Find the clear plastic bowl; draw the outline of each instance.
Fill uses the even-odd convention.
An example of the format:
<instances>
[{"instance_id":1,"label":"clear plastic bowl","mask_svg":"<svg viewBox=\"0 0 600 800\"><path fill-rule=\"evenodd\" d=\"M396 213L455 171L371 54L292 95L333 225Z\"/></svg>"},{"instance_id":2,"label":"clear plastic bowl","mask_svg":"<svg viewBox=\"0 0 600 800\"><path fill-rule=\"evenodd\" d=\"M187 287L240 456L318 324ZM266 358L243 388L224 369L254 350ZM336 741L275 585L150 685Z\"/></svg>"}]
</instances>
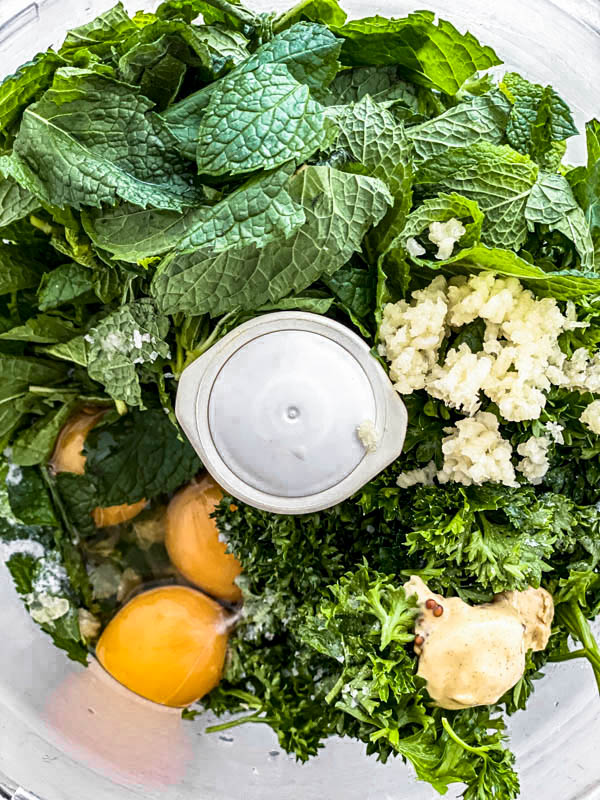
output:
<instances>
[{"instance_id":1,"label":"clear plastic bowl","mask_svg":"<svg viewBox=\"0 0 600 800\"><path fill-rule=\"evenodd\" d=\"M206 719L183 723L179 712L162 708L135 697L93 666L88 671L67 660L34 625L16 595L4 565L0 565L0 628L3 634L0 662L0 770L11 778L0 782L0 798L11 798L19 785L47 800L279 800L428 800L438 796L430 786L418 783L400 759L384 766L363 755L362 745L349 741L330 741L319 757L302 767L280 750L276 738L265 725L242 726L222 734L205 735ZM600 112L600 5L597 0L421 0L415 4L402 0L367 5L353 0L345 4L352 17L375 13L399 16L420 7L429 7L495 47L508 66L541 83L553 83L575 109L579 125ZM517 714L511 721L512 745L517 755L524 800L594 800L600 797L600 700L589 668L574 662L550 667L546 679L540 682L526 712ZM0 0L0 70L7 74L42 49L60 42L64 32L112 5L111 0ZM259 11L271 10L276 2L257 0L250 4ZM581 159L581 139L569 153L573 161ZM152 8L157 3L129 2L127 6ZM455 798L462 792L458 787L447 795Z\"/></svg>"}]
</instances>

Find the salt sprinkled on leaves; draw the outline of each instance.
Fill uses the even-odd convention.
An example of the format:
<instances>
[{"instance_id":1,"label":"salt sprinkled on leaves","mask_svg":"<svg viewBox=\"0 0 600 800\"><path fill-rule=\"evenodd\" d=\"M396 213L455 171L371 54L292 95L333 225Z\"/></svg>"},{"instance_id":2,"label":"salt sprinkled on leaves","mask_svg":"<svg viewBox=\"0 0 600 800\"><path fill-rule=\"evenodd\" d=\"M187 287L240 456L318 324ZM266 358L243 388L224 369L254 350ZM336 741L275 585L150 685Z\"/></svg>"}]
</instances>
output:
<instances>
[{"instance_id":1,"label":"salt sprinkled on leaves","mask_svg":"<svg viewBox=\"0 0 600 800\"><path fill-rule=\"evenodd\" d=\"M64 584L69 580L65 569L61 564L59 555L56 553L51 553L43 560L41 568L34 582L34 588L35 594L46 594L59 595L63 590Z\"/></svg>"},{"instance_id":2,"label":"salt sprinkled on leaves","mask_svg":"<svg viewBox=\"0 0 600 800\"><path fill-rule=\"evenodd\" d=\"M135 329L133 332L133 343L135 348L137 349L141 349L143 344L143 341L142 336L139 330Z\"/></svg>"},{"instance_id":3,"label":"salt sprinkled on leaves","mask_svg":"<svg viewBox=\"0 0 600 800\"><path fill-rule=\"evenodd\" d=\"M20 467L13 463L8 463L8 472L5 479L5 484L12 486L16 486L20 484L23 478L23 473Z\"/></svg>"},{"instance_id":4,"label":"salt sprinkled on leaves","mask_svg":"<svg viewBox=\"0 0 600 800\"><path fill-rule=\"evenodd\" d=\"M44 555L44 549L40 542L29 539L18 539L0 543L0 556L4 561L8 561L13 555L18 554L28 555L36 559L41 559Z\"/></svg>"}]
</instances>

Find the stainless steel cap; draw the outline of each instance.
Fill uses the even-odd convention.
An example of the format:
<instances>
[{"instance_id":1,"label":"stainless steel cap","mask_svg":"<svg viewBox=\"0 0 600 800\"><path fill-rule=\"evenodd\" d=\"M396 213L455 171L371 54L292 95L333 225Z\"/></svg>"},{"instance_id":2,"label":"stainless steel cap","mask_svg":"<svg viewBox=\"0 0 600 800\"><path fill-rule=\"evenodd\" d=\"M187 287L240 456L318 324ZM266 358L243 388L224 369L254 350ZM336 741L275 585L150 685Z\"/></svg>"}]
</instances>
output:
<instances>
[{"instance_id":1,"label":"stainless steel cap","mask_svg":"<svg viewBox=\"0 0 600 800\"><path fill-rule=\"evenodd\" d=\"M321 316L302 312L281 312L258 317L234 329L182 373L177 394L176 414L184 430L211 475L231 495L251 505L276 513L302 514L327 508L349 497L400 454L406 430L406 409L381 366L370 354L367 344L345 326ZM362 423L371 423L377 438L377 448L371 453L358 437L357 430Z\"/></svg>"}]
</instances>

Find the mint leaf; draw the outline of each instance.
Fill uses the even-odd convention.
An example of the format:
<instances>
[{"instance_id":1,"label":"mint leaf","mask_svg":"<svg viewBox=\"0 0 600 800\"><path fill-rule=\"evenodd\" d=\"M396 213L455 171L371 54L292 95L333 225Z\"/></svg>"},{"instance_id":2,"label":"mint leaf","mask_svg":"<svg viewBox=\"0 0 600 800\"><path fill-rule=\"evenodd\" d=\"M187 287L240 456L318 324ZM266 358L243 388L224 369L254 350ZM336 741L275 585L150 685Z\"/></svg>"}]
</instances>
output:
<instances>
[{"instance_id":1,"label":"mint leaf","mask_svg":"<svg viewBox=\"0 0 600 800\"><path fill-rule=\"evenodd\" d=\"M183 438L161 409L150 409L143 412L133 411L125 415L109 426L99 427L92 431L86 441L86 477L93 482L96 492L95 503L104 506L138 502L143 498L150 499L157 495L171 492L196 475L203 468L200 460L187 440Z\"/></svg>"},{"instance_id":2,"label":"mint leaf","mask_svg":"<svg viewBox=\"0 0 600 800\"><path fill-rule=\"evenodd\" d=\"M317 90L322 90L328 86L337 73L339 67L338 58L342 43L324 25L308 22L298 22L258 48L254 54L235 71L252 72L267 64L285 64L293 77L299 82Z\"/></svg>"},{"instance_id":3,"label":"mint leaf","mask_svg":"<svg viewBox=\"0 0 600 800\"><path fill-rule=\"evenodd\" d=\"M513 105L506 133L509 144L520 152L528 154L544 166L547 157L552 157L552 147L553 143L562 141L578 133L568 106L550 86L545 87L530 82L513 72L505 75L500 87Z\"/></svg>"},{"instance_id":4,"label":"mint leaf","mask_svg":"<svg viewBox=\"0 0 600 800\"><path fill-rule=\"evenodd\" d=\"M20 341L32 343L53 343L65 341L73 337L75 330L72 324L56 316L41 314L27 320L24 324L13 327L0 334L0 340Z\"/></svg>"},{"instance_id":5,"label":"mint leaf","mask_svg":"<svg viewBox=\"0 0 600 800\"><path fill-rule=\"evenodd\" d=\"M3 450L8 443L13 432L24 418L28 414L36 411L37 402L30 395L23 393L23 395L10 400L0 403L0 446Z\"/></svg>"},{"instance_id":6,"label":"mint leaf","mask_svg":"<svg viewBox=\"0 0 600 800\"><path fill-rule=\"evenodd\" d=\"M470 248L462 250L450 259L443 261L429 261L413 258L414 262L432 269L438 269L449 275L464 274L469 275L474 270L486 270L501 275L514 276L540 296L554 297L558 300L575 300L600 293L600 275L593 271L569 270L561 270L546 272L541 268L522 259L511 250L487 247L483 243Z\"/></svg>"},{"instance_id":7,"label":"mint leaf","mask_svg":"<svg viewBox=\"0 0 600 800\"><path fill-rule=\"evenodd\" d=\"M412 84L398 78L398 71L395 66L373 67L372 66L341 70L329 86L330 104L347 105L358 102L368 95L376 103L383 103L389 106L398 103L410 108L415 114L419 113L419 104L416 87Z\"/></svg>"},{"instance_id":8,"label":"mint leaf","mask_svg":"<svg viewBox=\"0 0 600 800\"><path fill-rule=\"evenodd\" d=\"M39 358L19 356L8 356L0 354L0 400L6 400L27 392L30 385L50 386L60 383L67 375L67 368L57 363Z\"/></svg>"},{"instance_id":9,"label":"mint leaf","mask_svg":"<svg viewBox=\"0 0 600 800\"><path fill-rule=\"evenodd\" d=\"M30 469L16 470L16 480L11 480L11 463L5 453L0 463L0 540L13 541L22 538L31 539L43 545L52 545L52 528L56 528L58 523L42 480L38 472Z\"/></svg>"},{"instance_id":10,"label":"mint leaf","mask_svg":"<svg viewBox=\"0 0 600 800\"><path fill-rule=\"evenodd\" d=\"M292 165L287 165L275 172L254 178L210 208L199 211L196 219L191 219L183 236L177 246L182 250L203 248L218 252L234 247L252 243L259 247L278 237L288 238L305 220L302 208L293 201L289 193L289 184L293 171Z\"/></svg>"},{"instance_id":11,"label":"mint leaf","mask_svg":"<svg viewBox=\"0 0 600 800\"><path fill-rule=\"evenodd\" d=\"M23 466L30 466L45 463L52 453L58 434L73 410L73 404L63 404L57 409L50 412L32 425L16 438L12 444L12 452L11 457L15 464Z\"/></svg>"},{"instance_id":12,"label":"mint leaf","mask_svg":"<svg viewBox=\"0 0 600 800\"><path fill-rule=\"evenodd\" d=\"M0 243L0 296L24 289L36 287L39 283L44 270L43 266L24 254L19 246L4 243Z\"/></svg>"},{"instance_id":13,"label":"mint leaf","mask_svg":"<svg viewBox=\"0 0 600 800\"><path fill-rule=\"evenodd\" d=\"M278 237L288 238L304 221L304 212L290 197L287 186L294 168L287 166L274 172L253 178L213 206L206 206L185 210L183 214L168 211L146 210L130 205L124 205L97 211L91 210L82 216L85 229L95 244L122 260L137 263L145 258L163 253L176 247L180 250L204 249L215 253L234 247L253 243L259 247Z\"/></svg>"},{"instance_id":14,"label":"mint leaf","mask_svg":"<svg viewBox=\"0 0 600 800\"><path fill-rule=\"evenodd\" d=\"M215 23L222 24L226 29L242 30L257 36L262 29L261 18L243 6L239 0L168 0L161 3L157 10L157 16L167 19L180 17L190 22L200 15L206 24L211 25Z\"/></svg>"},{"instance_id":15,"label":"mint leaf","mask_svg":"<svg viewBox=\"0 0 600 800\"><path fill-rule=\"evenodd\" d=\"M525 214L527 221L532 224L546 224L552 229L559 231L573 241L581 259L581 265L582 269L593 268L594 264L594 246L590 230L583 211L576 201L572 190L566 178L560 174L541 172L528 198Z\"/></svg>"},{"instance_id":16,"label":"mint leaf","mask_svg":"<svg viewBox=\"0 0 600 800\"><path fill-rule=\"evenodd\" d=\"M232 70L229 77L254 71L267 64L286 64L291 74L297 81L306 85L313 89L321 90L329 84L337 72L339 65L337 59L342 43L326 28L322 25L301 22L275 36L268 42L260 46L252 56ZM172 106L163 114L163 118L178 142L181 152L187 157L195 161L199 125L213 94L221 85L221 79L190 95Z\"/></svg>"},{"instance_id":17,"label":"mint leaf","mask_svg":"<svg viewBox=\"0 0 600 800\"><path fill-rule=\"evenodd\" d=\"M140 380L136 369L137 365L153 364L160 358L169 358L169 347L164 340L169 330L169 321L157 313L151 300L145 299L121 307L107 316L98 324L90 330L87 336L88 348L88 372L90 377L104 385L110 396L130 406L142 406Z\"/></svg>"},{"instance_id":18,"label":"mint leaf","mask_svg":"<svg viewBox=\"0 0 600 800\"><path fill-rule=\"evenodd\" d=\"M165 109L177 96L189 67L205 79L215 79L236 64L248 57L247 39L240 33L207 26L193 26L181 21L156 19L129 36L119 48L118 69L119 77L126 82L140 85L143 94L155 103L160 110Z\"/></svg>"},{"instance_id":19,"label":"mint leaf","mask_svg":"<svg viewBox=\"0 0 600 800\"><path fill-rule=\"evenodd\" d=\"M559 174L544 172L542 171L533 187L528 200L526 210L526 218L532 223L538 223L552 225L556 223L577 206L573 193L565 177Z\"/></svg>"},{"instance_id":20,"label":"mint leaf","mask_svg":"<svg viewBox=\"0 0 600 800\"><path fill-rule=\"evenodd\" d=\"M402 125L397 122L389 111L377 104L367 95L357 103L344 109L336 118L340 131L337 145L347 150L358 165L352 165L356 170L386 182L394 200L393 206L370 236L376 249L384 251L403 227L412 203L412 148Z\"/></svg>"},{"instance_id":21,"label":"mint leaf","mask_svg":"<svg viewBox=\"0 0 600 800\"><path fill-rule=\"evenodd\" d=\"M271 169L292 160L298 163L304 161L325 143L329 135L326 126L322 107L312 99L308 86L298 82L284 64L262 65L254 71L228 76L215 91L201 121L198 136L197 162L199 172L211 175L236 174L262 169Z\"/></svg>"},{"instance_id":22,"label":"mint leaf","mask_svg":"<svg viewBox=\"0 0 600 800\"><path fill-rule=\"evenodd\" d=\"M45 53L39 54L31 61L22 65L16 73L5 78L0 85L0 137L5 147L11 144L14 132L13 127L29 104L38 99L51 84L54 73L65 62L57 54L50 50Z\"/></svg>"},{"instance_id":23,"label":"mint leaf","mask_svg":"<svg viewBox=\"0 0 600 800\"><path fill-rule=\"evenodd\" d=\"M293 24L302 20L308 20L328 25L342 25L346 22L347 15L339 5L337 0L303 0L281 15L275 22L274 26L276 30L280 31L291 26Z\"/></svg>"},{"instance_id":24,"label":"mint leaf","mask_svg":"<svg viewBox=\"0 0 600 800\"><path fill-rule=\"evenodd\" d=\"M171 19L180 18L189 23L193 22L204 10L211 7L202 0L166 0L160 4L156 11L156 16L161 19Z\"/></svg>"},{"instance_id":25,"label":"mint leaf","mask_svg":"<svg viewBox=\"0 0 600 800\"><path fill-rule=\"evenodd\" d=\"M578 202L584 210L586 218L592 232L597 237L600 233L600 122L595 119L586 124L587 158L587 165L570 171L567 176Z\"/></svg>"},{"instance_id":26,"label":"mint leaf","mask_svg":"<svg viewBox=\"0 0 600 800\"><path fill-rule=\"evenodd\" d=\"M333 32L344 39L341 58L343 63L351 66L384 65L399 65L410 80L428 87L438 89L450 95L456 94L466 80L478 71L502 63L490 47L482 46L472 34L461 34L449 21L439 20L438 25L434 24L435 15L428 11L418 11L403 19L389 19L377 16L349 22L343 27L332 26Z\"/></svg>"},{"instance_id":27,"label":"mint leaf","mask_svg":"<svg viewBox=\"0 0 600 800\"><path fill-rule=\"evenodd\" d=\"M35 210L39 207L39 202L36 197L26 189L22 187L10 177L2 178L2 174L0 171L0 229L26 217L31 212Z\"/></svg>"},{"instance_id":28,"label":"mint leaf","mask_svg":"<svg viewBox=\"0 0 600 800\"><path fill-rule=\"evenodd\" d=\"M494 91L479 97L475 97L469 102L461 103L432 119L408 129L407 134L420 158L429 159L445 153L450 148L464 148L480 142L487 142L491 144L499 144L503 141L511 107L509 102L500 91Z\"/></svg>"},{"instance_id":29,"label":"mint leaf","mask_svg":"<svg viewBox=\"0 0 600 800\"><path fill-rule=\"evenodd\" d=\"M98 505L96 489L93 481L89 476L65 472L57 474L55 480L57 489L75 528L80 535L92 535L96 530L92 515L93 509Z\"/></svg>"},{"instance_id":30,"label":"mint leaf","mask_svg":"<svg viewBox=\"0 0 600 800\"><path fill-rule=\"evenodd\" d=\"M242 34L234 30L229 30L215 26L194 26L194 35L197 41L205 44L211 53L215 71L221 72L226 65L236 66L250 56L247 38Z\"/></svg>"},{"instance_id":31,"label":"mint leaf","mask_svg":"<svg viewBox=\"0 0 600 800\"><path fill-rule=\"evenodd\" d=\"M275 311L300 310L318 314L325 314L330 310L335 300L331 297L320 295L315 291L314 295L307 292L307 295L294 295L277 301L272 303L266 303L258 309L260 312Z\"/></svg>"},{"instance_id":32,"label":"mint leaf","mask_svg":"<svg viewBox=\"0 0 600 800\"><path fill-rule=\"evenodd\" d=\"M166 51L156 62L147 66L139 83L142 94L154 103L157 111L161 111L172 103L179 93L187 70L186 64Z\"/></svg>"},{"instance_id":33,"label":"mint leaf","mask_svg":"<svg viewBox=\"0 0 600 800\"><path fill-rule=\"evenodd\" d=\"M18 485L8 484L8 463L0 465L0 478L3 488L0 499L1 515L0 540L26 542L34 548L29 552L16 552L8 559L7 566L13 578L16 588L36 622L35 612L44 609L48 594L60 600L65 607L63 613L57 618L44 622L38 622L43 631L51 636L56 646L65 649L70 657L85 664L87 660L87 651L81 642L77 617L77 608L83 602L92 600L87 590L89 586L79 550L67 539L54 514L48 492L38 470L27 468L20 470Z\"/></svg>"},{"instance_id":34,"label":"mint leaf","mask_svg":"<svg viewBox=\"0 0 600 800\"><path fill-rule=\"evenodd\" d=\"M425 163L417 178L417 182L432 181L440 188L448 192L455 192L477 203L485 216L482 238L487 245L498 247L508 247L518 250L525 241L527 230L525 211L530 192L537 178L538 168L528 157L522 156L509 148L482 143L463 149L450 150L444 155Z\"/></svg>"},{"instance_id":35,"label":"mint leaf","mask_svg":"<svg viewBox=\"0 0 600 800\"><path fill-rule=\"evenodd\" d=\"M41 352L61 360L70 361L80 366L87 367L88 363L86 341L84 336L80 335L66 341L40 348Z\"/></svg>"},{"instance_id":36,"label":"mint leaf","mask_svg":"<svg viewBox=\"0 0 600 800\"><path fill-rule=\"evenodd\" d=\"M312 166L301 169L290 183L290 195L305 208L306 222L293 236L286 240L272 242L261 250L253 246L228 250L216 256L201 252L174 254L166 257L158 269L151 288L159 308L165 313L187 311L197 314L207 312L215 316L237 307L253 309L268 301L274 302L293 291L300 292L323 275L331 275L348 261L352 253L360 249L363 237L369 228L380 221L391 203L391 196L383 183L377 179L342 172L333 168Z\"/></svg>"},{"instance_id":37,"label":"mint leaf","mask_svg":"<svg viewBox=\"0 0 600 800\"><path fill-rule=\"evenodd\" d=\"M117 46L123 41L123 37L136 31L136 26L125 10L123 4L120 2L91 21L68 32L66 37L59 51L60 56L72 60L79 50L101 57L110 55L113 47Z\"/></svg>"},{"instance_id":38,"label":"mint leaf","mask_svg":"<svg viewBox=\"0 0 600 800\"><path fill-rule=\"evenodd\" d=\"M53 86L40 101L32 105L25 111L13 153L13 177L45 202L57 206L70 205L78 209L82 204L98 207L103 203L114 204L118 197L145 207L150 206L179 210L199 197L188 169L180 159L171 136L159 117L151 112L152 104L134 88L86 70L63 68L57 72Z\"/></svg>"},{"instance_id":39,"label":"mint leaf","mask_svg":"<svg viewBox=\"0 0 600 800\"><path fill-rule=\"evenodd\" d=\"M469 218L473 220L464 224L465 232L457 244L462 247L468 247L479 242L484 216L476 202L454 193L452 194L440 194L434 198L427 199L409 215L401 237L404 243L408 238L420 236L434 222L445 222L452 218L463 220ZM428 240L424 239L422 244L426 244Z\"/></svg>"},{"instance_id":40,"label":"mint leaf","mask_svg":"<svg viewBox=\"0 0 600 800\"><path fill-rule=\"evenodd\" d=\"M51 310L80 299L93 290L93 273L85 267L76 263L66 263L44 274L38 288L38 306L41 311Z\"/></svg>"},{"instance_id":41,"label":"mint leaf","mask_svg":"<svg viewBox=\"0 0 600 800\"><path fill-rule=\"evenodd\" d=\"M177 44L173 45L166 36L151 44L139 44L119 60L121 80L139 85L143 94L154 103L158 111L166 109L175 99L182 85L187 69L187 64L181 59L174 56L171 51L178 50ZM208 62L208 52L205 58Z\"/></svg>"},{"instance_id":42,"label":"mint leaf","mask_svg":"<svg viewBox=\"0 0 600 800\"><path fill-rule=\"evenodd\" d=\"M375 305L375 273L371 270L355 266L350 263L336 271L333 275L323 278L323 282L348 314L352 321L366 338L370 337L370 332L364 325L370 316Z\"/></svg>"},{"instance_id":43,"label":"mint leaf","mask_svg":"<svg viewBox=\"0 0 600 800\"><path fill-rule=\"evenodd\" d=\"M517 164L532 164L531 160L528 156L520 154L507 145L494 145L484 141L477 143L465 148L458 147L446 149L435 157L419 163L415 178L415 184L438 184L447 180L451 180L455 173L467 169L483 169L489 162L498 161Z\"/></svg>"}]
</instances>

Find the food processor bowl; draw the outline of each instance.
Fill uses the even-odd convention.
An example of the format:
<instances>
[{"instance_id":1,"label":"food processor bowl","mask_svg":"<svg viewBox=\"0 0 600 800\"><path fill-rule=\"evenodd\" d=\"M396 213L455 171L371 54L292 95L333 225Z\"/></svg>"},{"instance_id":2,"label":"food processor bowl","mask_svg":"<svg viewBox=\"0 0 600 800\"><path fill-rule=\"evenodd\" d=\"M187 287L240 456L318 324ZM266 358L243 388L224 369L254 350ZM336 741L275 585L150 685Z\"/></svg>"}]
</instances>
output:
<instances>
[{"instance_id":1,"label":"food processor bowl","mask_svg":"<svg viewBox=\"0 0 600 800\"><path fill-rule=\"evenodd\" d=\"M155 705L129 693L94 663L88 670L68 660L34 624L17 596L5 566L0 563L0 629L3 633L0 660L0 797L28 800L27 790L46 800L338 800L430 800L438 795L430 786L416 781L412 769L396 759L384 766L363 754L364 745L347 740L330 740L319 756L303 766L282 751L268 726L243 725L220 734L205 734L205 729L215 718L201 717L192 722L182 720L180 711ZM600 5L597 0L408 0L392 0L368 5L358 0L346 0L344 6L353 18L377 13L397 17L421 7L430 8L495 48L507 66L542 84L552 83L572 106L579 126L600 112ZM600 701L592 673L584 662L548 666L546 679L539 682L526 712L519 712L510 720L511 744L516 753L524 800L597 800L600 796ZM112 0L0 0L0 69L7 75L42 49L59 44L65 32L113 5ZM260 12L285 7L281 0L254 0L248 4ZM568 150L572 162L583 160L582 136ZM130 10L155 8L157 3L126 2ZM459 797L462 788L453 786L447 797Z\"/></svg>"}]
</instances>

